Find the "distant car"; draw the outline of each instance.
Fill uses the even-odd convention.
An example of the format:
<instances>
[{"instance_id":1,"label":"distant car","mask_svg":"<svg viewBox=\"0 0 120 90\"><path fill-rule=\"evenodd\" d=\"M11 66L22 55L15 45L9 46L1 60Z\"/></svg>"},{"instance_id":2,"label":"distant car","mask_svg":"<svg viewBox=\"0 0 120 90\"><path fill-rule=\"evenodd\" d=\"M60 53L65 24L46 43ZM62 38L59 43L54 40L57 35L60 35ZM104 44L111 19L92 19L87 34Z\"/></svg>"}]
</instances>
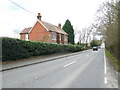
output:
<instances>
[{"instance_id":1,"label":"distant car","mask_svg":"<svg viewBox=\"0 0 120 90\"><path fill-rule=\"evenodd\" d=\"M98 46L98 49L102 48L100 47L102 46Z\"/></svg>"},{"instance_id":2,"label":"distant car","mask_svg":"<svg viewBox=\"0 0 120 90\"><path fill-rule=\"evenodd\" d=\"M98 47L93 47L93 51L98 51Z\"/></svg>"}]
</instances>

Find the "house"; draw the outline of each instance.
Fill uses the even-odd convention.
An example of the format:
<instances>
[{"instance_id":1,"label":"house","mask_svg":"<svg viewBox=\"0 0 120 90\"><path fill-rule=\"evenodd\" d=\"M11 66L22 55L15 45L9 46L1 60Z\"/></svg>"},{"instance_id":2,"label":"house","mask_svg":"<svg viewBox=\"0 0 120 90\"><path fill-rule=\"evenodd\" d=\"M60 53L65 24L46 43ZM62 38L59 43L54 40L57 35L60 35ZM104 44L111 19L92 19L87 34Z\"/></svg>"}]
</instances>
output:
<instances>
[{"instance_id":1,"label":"house","mask_svg":"<svg viewBox=\"0 0 120 90\"><path fill-rule=\"evenodd\" d=\"M42 21L41 18L42 17L40 13L38 13L37 20L35 24L34 23L33 27L24 28L23 32L22 30L20 34L20 39L25 40L34 41L38 41L50 43L63 44L67 44L68 42L68 35L65 31L61 29L61 24L58 24L58 26L53 25L49 23Z\"/></svg>"}]
</instances>

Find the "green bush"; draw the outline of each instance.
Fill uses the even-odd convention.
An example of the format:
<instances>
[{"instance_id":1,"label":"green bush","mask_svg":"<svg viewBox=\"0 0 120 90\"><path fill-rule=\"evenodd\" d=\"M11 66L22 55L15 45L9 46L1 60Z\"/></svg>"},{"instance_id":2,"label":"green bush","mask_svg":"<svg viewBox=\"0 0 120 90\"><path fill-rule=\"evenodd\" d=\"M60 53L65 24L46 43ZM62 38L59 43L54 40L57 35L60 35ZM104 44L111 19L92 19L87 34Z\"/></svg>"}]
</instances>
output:
<instances>
[{"instance_id":1,"label":"green bush","mask_svg":"<svg viewBox=\"0 0 120 90\"><path fill-rule=\"evenodd\" d=\"M55 53L68 52L75 52L83 50L84 49L80 46L76 45L65 45L55 44L51 44L35 41L28 41L17 39L5 37L1 37L2 39L2 61L12 60L16 60L20 59L25 58L36 56L51 54Z\"/></svg>"},{"instance_id":2,"label":"green bush","mask_svg":"<svg viewBox=\"0 0 120 90\"><path fill-rule=\"evenodd\" d=\"M100 40L92 40L90 44L91 47L98 46L100 46L102 41Z\"/></svg>"}]
</instances>

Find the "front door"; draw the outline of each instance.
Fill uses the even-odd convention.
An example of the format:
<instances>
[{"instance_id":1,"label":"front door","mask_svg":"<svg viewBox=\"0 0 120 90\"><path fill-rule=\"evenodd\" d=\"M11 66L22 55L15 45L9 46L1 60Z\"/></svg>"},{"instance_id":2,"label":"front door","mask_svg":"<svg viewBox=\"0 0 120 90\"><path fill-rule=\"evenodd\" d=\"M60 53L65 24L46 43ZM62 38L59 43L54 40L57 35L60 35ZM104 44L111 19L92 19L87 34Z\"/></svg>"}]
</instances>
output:
<instances>
[{"instance_id":1,"label":"front door","mask_svg":"<svg viewBox=\"0 0 120 90\"><path fill-rule=\"evenodd\" d=\"M62 33L61 37L61 41L63 45L64 43L64 35Z\"/></svg>"},{"instance_id":2,"label":"front door","mask_svg":"<svg viewBox=\"0 0 120 90\"><path fill-rule=\"evenodd\" d=\"M58 32L57 35L57 44L60 44L60 38Z\"/></svg>"}]
</instances>

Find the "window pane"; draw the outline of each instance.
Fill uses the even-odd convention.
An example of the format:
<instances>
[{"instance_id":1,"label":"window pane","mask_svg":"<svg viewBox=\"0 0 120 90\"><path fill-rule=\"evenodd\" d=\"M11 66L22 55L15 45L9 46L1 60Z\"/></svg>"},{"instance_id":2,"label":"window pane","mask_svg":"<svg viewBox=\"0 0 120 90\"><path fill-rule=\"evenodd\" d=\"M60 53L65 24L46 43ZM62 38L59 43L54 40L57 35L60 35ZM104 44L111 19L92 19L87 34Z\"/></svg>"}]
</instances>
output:
<instances>
[{"instance_id":1,"label":"window pane","mask_svg":"<svg viewBox=\"0 0 120 90\"><path fill-rule=\"evenodd\" d=\"M56 33L54 32L52 32L52 40L56 40Z\"/></svg>"},{"instance_id":2,"label":"window pane","mask_svg":"<svg viewBox=\"0 0 120 90\"><path fill-rule=\"evenodd\" d=\"M25 39L28 40L29 38L28 34L27 33Z\"/></svg>"}]
</instances>

